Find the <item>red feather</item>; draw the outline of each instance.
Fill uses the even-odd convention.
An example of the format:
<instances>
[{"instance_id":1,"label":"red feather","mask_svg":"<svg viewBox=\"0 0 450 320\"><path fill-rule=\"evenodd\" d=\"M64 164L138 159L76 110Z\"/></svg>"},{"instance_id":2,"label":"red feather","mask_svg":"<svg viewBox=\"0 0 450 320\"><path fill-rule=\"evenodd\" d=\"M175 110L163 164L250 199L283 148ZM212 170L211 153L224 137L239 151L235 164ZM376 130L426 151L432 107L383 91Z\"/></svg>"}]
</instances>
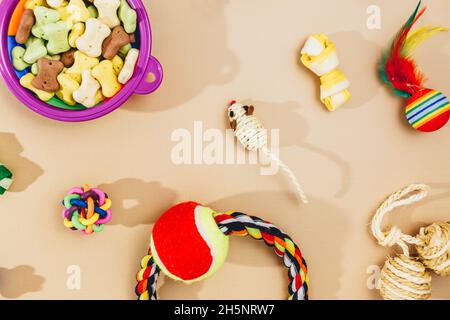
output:
<instances>
[{"instance_id":1,"label":"red feather","mask_svg":"<svg viewBox=\"0 0 450 320\"><path fill-rule=\"evenodd\" d=\"M423 8L412 21L408 21L408 23L403 26L396 38L391 48L391 50L385 66L386 74L390 82L391 82L395 89L414 95L422 86L424 81L424 76L417 68L415 61L411 58L402 55L402 49L410 31L414 25L425 12L426 8Z\"/></svg>"}]
</instances>

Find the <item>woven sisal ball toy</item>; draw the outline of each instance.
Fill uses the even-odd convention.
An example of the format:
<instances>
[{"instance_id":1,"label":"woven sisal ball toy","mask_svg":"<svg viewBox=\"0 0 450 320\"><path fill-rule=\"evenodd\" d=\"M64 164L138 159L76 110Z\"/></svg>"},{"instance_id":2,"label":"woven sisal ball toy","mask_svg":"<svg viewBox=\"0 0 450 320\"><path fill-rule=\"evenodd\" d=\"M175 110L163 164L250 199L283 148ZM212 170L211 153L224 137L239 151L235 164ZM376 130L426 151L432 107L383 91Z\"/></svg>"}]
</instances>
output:
<instances>
[{"instance_id":1,"label":"woven sisal ball toy","mask_svg":"<svg viewBox=\"0 0 450 320\"><path fill-rule=\"evenodd\" d=\"M418 202L428 195L429 186L420 185L412 185L393 194L380 206L373 218L371 227L372 233L381 246L390 247L397 245L402 249L402 253L393 258L388 258L381 272L380 283L380 293L385 300L425 300L431 298L431 283L432 279L430 270L442 276L449 275L450 255L450 224L441 222L421 229L420 234L415 237L405 234L397 227L393 226L386 230L382 230L381 226L384 216L396 208ZM411 256L410 246L417 252L417 256Z\"/></svg>"},{"instance_id":2,"label":"woven sisal ball toy","mask_svg":"<svg viewBox=\"0 0 450 320\"><path fill-rule=\"evenodd\" d=\"M336 110L350 100L351 96L349 89L350 83L344 73L338 69L339 64L340 64L335 45L330 41L326 35L322 34L309 36L301 52L301 59L300 59L304 66L320 77L321 86L320 87L320 99L330 112Z\"/></svg>"},{"instance_id":3,"label":"woven sisal ball toy","mask_svg":"<svg viewBox=\"0 0 450 320\"><path fill-rule=\"evenodd\" d=\"M450 117L450 102L442 92L424 87L424 76L417 68L416 62L412 59L412 53L421 43L437 33L448 30L447 28L430 26L424 26L411 33L410 32L415 24L425 12L426 7L419 11L422 2L419 2L418 6L398 34L389 51L385 54L380 67L380 78L389 85L397 95L407 99L407 104L405 112L408 123L415 129L422 132L433 132L438 130L444 126L448 121Z\"/></svg>"},{"instance_id":4,"label":"woven sisal ball toy","mask_svg":"<svg viewBox=\"0 0 450 320\"><path fill-rule=\"evenodd\" d=\"M13 176L10 170L4 165L0 163L0 195L3 195L10 187L13 181Z\"/></svg>"},{"instance_id":5,"label":"woven sisal ball toy","mask_svg":"<svg viewBox=\"0 0 450 320\"><path fill-rule=\"evenodd\" d=\"M141 269L137 274L137 284L135 291L139 300L157 300L156 284L161 271L167 276L175 280L188 284L203 280L213 275L225 261L227 255L230 235L244 236L248 235L257 240L263 240L268 246L273 247L277 255L282 258L285 265L289 270L288 274L290 281L288 291L290 300L307 300L309 283L306 264L298 247L291 238L271 223L255 217L246 215L238 212L218 213L195 202L185 202L177 205L169 209L158 219L153 228L148 255L141 260Z\"/></svg>"},{"instance_id":6,"label":"woven sisal ball toy","mask_svg":"<svg viewBox=\"0 0 450 320\"><path fill-rule=\"evenodd\" d=\"M228 117L232 128L237 139L248 151L260 151L267 157L276 163L286 174L292 182L299 197L303 203L308 203L308 199L296 176L289 167L268 149L267 140L267 131L259 120L254 114L254 106L248 106L240 104L235 101L231 101L227 110Z\"/></svg>"},{"instance_id":7,"label":"woven sisal ball toy","mask_svg":"<svg viewBox=\"0 0 450 320\"><path fill-rule=\"evenodd\" d=\"M104 229L105 225L111 220L112 214L110 209L112 202L105 193L99 189L90 187L89 185L85 184L82 188L76 187L71 189L65 197L63 201L64 211L63 209L64 226L73 230L79 230L87 235L100 232Z\"/></svg>"}]
</instances>

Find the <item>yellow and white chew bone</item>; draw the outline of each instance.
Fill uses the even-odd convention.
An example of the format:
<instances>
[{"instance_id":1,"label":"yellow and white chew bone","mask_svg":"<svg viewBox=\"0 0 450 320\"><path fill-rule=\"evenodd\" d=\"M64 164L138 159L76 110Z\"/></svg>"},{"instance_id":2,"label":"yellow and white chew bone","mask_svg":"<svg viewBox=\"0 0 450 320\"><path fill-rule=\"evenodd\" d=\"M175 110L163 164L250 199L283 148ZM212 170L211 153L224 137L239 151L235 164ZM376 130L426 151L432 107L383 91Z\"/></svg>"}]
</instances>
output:
<instances>
[{"instance_id":1,"label":"yellow and white chew bone","mask_svg":"<svg viewBox=\"0 0 450 320\"><path fill-rule=\"evenodd\" d=\"M73 98L73 92L75 92L79 87L79 83L72 78L68 75L63 73L60 73L57 78L60 85L60 90L56 93L57 97L69 105L74 105L77 103L76 102Z\"/></svg>"},{"instance_id":2,"label":"yellow and white chew bone","mask_svg":"<svg viewBox=\"0 0 450 320\"><path fill-rule=\"evenodd\" d=\"M118 76L118 81L123 84L125 84L130 80L134 73L134 71L139 55L139 50L134 48L128 52L128 53L126 57L125 62Z\"/></svg>"},{"instance_id":3,"label":"yellow and white chew bone","mask_svg":"<svg viewBox=\"0 0 450 320\"><path fill-rule=\"evenodd\" d=\"M233 101L228 109L228 115L231 127L234 131L235 135L240 143L249 151L261 151L266 156L277 164L286 174L292 182L295 187L296 191L303 203L308 203L308 199L304 191L297 178L290 168L268 149L267 140L267 131L263 126L259 119L254 114L254 106L244 106L241 104Z\"/></svg>"},{"instance_id":4,"label":"yellow and white chew bone","mask_svg":"<svg viewBox=\"0 0 450 320\"><path fill-rule=\"evenodd\" d=\"M81 83L82 78L81 75L83 70L89 70L99 64L99 59L90 57L79 51L74 52L74 64L68 69L64 72L68 75L73 79L79 83Z\"/></svg>"},{"instance_id":5,"label":"yellow and white chew bone","mask_svg":"<svg viewBox=\"0 0 450 320\"><path fill-rule=\"evenodd\" d=\"M85 30L84 34L76 40L76 47L82 52L91 57L99 57L102 52L102 44L105 39L110 35L111 31L108 26L103 23L97 19L91 18L86 21Z\"/></svg>"},{"instance_id":6,"label":"yellow and white chew bone","mask_svg":"<svg viewBox=\"0 0 450 320\"><path fill-rule=\"evenodd\" d=\"M120 5L120 0L94 0L94 4L98 11L98 19L108 26L111 29L115 27L120 25L120 21L117 14L117 11Z\"/></svg>"},{"instance_id":7,"label":"yellow and white chew bone","mask_svg":"<svg viewBox=\"0 0 450 320\"><path fill-rule=\"evenodd\" d=\"M350 99L351 95L349 90L350 84L343 72L338 69L339 61L335 46L326 36L321 34L322 35L313 35L308 38L301 52L301 60L304 65L318 76L320 77L321 85L321 100L330 111L334 111L343 105Z\"/></svg>"},{"instance_id":8,"label":"yellow and white chew bone","mask_svg":"<svg viewBox=\"0 0 450 320\"><path fill-rule=\"evenodd\" d=\"M36 88L32 85L32 82L35 77L32 73L28 73L20 79L20 84L25 88L35 93L38 98L43 101L47 101L54 97L54 93L47 92Z\"/></svg>"},{"instance_id":9,"label":"yellow and white chew bone","mask_svg":"<svg viewBox=\"0 0 450 320\"><path fill-rule=\"evenodd\" d=\"M81 85L77 90L73 92L73 97L75 101L89 108L94 107L97 103L98 99L97 98L99 93L100 85L97 80L92 77L90 70L83 70L82 75L82 81Z\"/></svg>"}]
</instances>

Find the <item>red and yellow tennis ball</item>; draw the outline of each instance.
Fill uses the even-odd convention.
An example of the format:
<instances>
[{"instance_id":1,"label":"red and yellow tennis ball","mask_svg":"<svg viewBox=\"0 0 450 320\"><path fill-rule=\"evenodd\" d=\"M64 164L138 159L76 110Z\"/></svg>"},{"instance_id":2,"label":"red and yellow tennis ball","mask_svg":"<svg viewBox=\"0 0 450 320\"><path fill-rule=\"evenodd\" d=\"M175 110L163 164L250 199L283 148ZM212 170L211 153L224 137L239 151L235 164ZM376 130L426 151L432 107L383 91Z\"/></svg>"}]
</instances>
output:
<instances>
[{"instance_id":1,"label":"red and yellow tennis ball","mask_svg":"<svg viewBox=\"0 0 450 320\"><path fill-rule=\"evenodd\" d=\"M151 249L155 262L166 275L172 278L189 284L195 282L200 281L209 277L217 271L224 262L228 253L229 241L228 237L223 234L218 227L214 219L214 211L195 202L185 202L177 205L171 208L162 215L155 224L152 232L151 243Z\"/></svg>"}]
</instances>

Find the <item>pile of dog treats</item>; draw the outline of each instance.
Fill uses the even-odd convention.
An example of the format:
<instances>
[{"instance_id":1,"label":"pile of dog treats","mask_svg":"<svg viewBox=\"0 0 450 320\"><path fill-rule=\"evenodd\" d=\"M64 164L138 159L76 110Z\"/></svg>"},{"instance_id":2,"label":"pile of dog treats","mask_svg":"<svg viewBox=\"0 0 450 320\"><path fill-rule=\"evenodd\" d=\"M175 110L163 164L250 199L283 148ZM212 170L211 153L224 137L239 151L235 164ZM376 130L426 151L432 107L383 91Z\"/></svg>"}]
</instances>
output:
<instances>
[{"instance_id":1,"label":"pile of dog treats","mask_svg":"<svg viewBox=\"0 0 450 320\"><path fill-rule=\"evenodd\" d=\"M106 98L110 98L117 94L133 75L140 51L133 47L137 25L137 15L126 0L26 0L15 39L18 45L11 50L11 57L14 68L19 72L30 68L31 72L25 74L20 80L21 85L35 93L40 100L48 101L55 96L71 107L77 103L87 108L94 107Z\"/></svg>"}]
</instances>

